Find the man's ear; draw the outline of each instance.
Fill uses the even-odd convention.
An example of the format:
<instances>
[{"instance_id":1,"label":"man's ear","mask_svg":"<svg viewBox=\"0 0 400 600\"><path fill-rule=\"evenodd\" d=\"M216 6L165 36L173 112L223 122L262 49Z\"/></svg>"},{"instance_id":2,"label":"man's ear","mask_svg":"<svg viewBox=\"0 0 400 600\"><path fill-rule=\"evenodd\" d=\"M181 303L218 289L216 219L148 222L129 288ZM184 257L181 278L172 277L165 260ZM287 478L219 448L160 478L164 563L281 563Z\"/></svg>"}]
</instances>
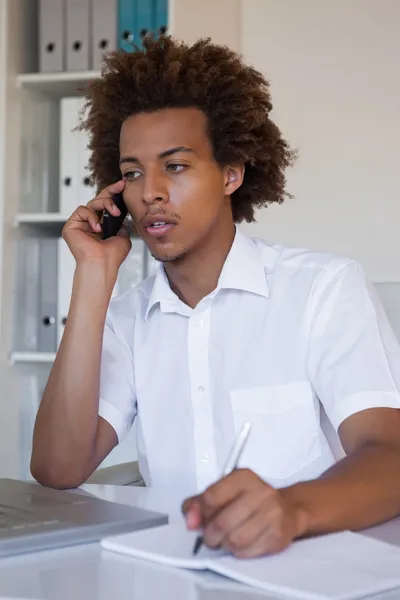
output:
<instances>
[{"instance_id":1,"label":"man's ear","mask_svg":"<svg viewBox=\"0 0 400 600\"><path fill-rule=\"evenodd\" d=\"M225 168L225 195L228 196L232 195L242 184L244 176L245 168L244 164L239 164L235 165L227 165Z\"/></svg>"}]
</instances>

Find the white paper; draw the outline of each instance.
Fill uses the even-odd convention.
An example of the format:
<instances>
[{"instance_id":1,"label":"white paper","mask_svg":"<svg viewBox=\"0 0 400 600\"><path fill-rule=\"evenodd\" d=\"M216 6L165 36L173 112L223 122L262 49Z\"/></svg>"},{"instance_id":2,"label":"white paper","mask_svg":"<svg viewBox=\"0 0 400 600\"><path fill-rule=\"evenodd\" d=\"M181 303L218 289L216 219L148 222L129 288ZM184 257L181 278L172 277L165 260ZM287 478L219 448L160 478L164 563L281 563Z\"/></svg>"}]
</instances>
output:
<instances>
[{"instance_id":1,"label":"white paper","mask_svg":"<svg viewBox=\"0 0 400 600\"><path fill-rule=\"evenodd\" d=\"M359 534L343 532L297 542L281 553L273 556L249 560L238 560L231 556L223 557L213 566L213 570L223 575L231 576L234 570L236 580L272 592L289 595L293 598L308 600L350 600L362 598L368 595L400 587L400 549Z\"/></svg>"},{"instance_id":2,"label":"white paper","mask_svg":"<svg viewBox=\"0 0 400 600\"><path fill-rule=\"evenodd\" d=\"M300 541L293 544L286 550L278 554L257 559L237 559L220 551L213 551L203 547L198 556L192 557L192 549L197 534L186 530L185 525L176 523L120 536L116 536L102 540L102 546L106 549L170 566L193 569L208 569L240 582L278 595L305 600L353 600L392 589L400 588L400 549L359 534L348 532L338 533Z\"/></svg>"},{"instance_id":3,"label":"white paper","mask_svg":"<svg viewBox=\"0 0 400 600\"><path fill-rule=\"evenodd\" d=\"M197 533L187 531L185 524L176 523L104 539L101 544L105 549L113 551L175 567L193 569L206 569L209 560L224 555L222 551L214 551L205 547L200 550L199 555L194 557L192 553Z\"/></svg>"}]
</instances>

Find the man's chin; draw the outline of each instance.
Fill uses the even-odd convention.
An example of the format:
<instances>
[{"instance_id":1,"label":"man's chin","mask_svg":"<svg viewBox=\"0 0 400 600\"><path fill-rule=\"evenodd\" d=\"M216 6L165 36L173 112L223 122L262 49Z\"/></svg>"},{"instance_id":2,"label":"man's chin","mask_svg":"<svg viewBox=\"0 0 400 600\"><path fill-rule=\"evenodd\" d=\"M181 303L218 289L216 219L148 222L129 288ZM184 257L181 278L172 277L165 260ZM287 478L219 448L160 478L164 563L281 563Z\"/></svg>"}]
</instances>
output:
<instances>
[{"instance_id":1,"label":"man's chin","mask_svg":"<svg viewBox=\"0 0 400 600\"><path fill-rule=\"evenodd\" d=\"M181 249L180 251L160 252L161 251L155 252L151 251L152 257L156 260L163 263L173 263L177 264L183 260L187 254L187 249Z\"/></svg>"}]
</instances>

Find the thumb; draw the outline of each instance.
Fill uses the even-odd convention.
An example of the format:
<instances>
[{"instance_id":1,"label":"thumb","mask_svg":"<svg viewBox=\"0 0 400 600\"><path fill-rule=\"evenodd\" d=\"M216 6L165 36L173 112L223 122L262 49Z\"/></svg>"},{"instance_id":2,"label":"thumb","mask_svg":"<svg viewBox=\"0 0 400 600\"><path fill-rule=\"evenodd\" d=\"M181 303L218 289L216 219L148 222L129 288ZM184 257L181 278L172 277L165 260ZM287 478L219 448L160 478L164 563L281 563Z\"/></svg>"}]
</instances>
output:
<instances>
[{"instance_id":1,"label":"thumb","mask_svg":"<svg viewBox=\"0 0 400 600\"><path fill-rule=\"evenodd\" d=\"M185 517L187 528L191 530L197 530L201 527L202 523L202 517L201 512L200 505L196 497L190 498L185 501L182 506L182 511Z\"/></svg>"}]
</instances>

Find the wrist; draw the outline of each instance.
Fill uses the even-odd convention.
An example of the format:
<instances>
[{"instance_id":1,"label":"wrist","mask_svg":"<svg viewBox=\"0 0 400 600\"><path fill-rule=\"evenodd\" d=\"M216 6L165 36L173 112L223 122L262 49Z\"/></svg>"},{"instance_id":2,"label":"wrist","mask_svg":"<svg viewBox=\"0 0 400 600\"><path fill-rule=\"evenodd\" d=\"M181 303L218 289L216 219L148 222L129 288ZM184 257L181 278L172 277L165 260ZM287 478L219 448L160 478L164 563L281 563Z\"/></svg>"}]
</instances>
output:
<instances>
[{"instance_id":1,"label":"wrist","mask_svg":"<svg viewBox=\"0 0 400 600\"><path fill-rule=\"evenodd\" d=\"M83 261L77 262L75 273L75 279L78 284L88 287L92 286L96 286L94 289L101 293L102 290L107 293L111 294L117 280L118 272L116 269L111 267L104 259L86 259Z\"/></svg>"},{"instance_id":2,"label":"wrist","mask_svg":"<svg viewBox=\"0 0 400 600\"><path fill-rule=\"evenodd\" d=\"M307 498L307 483L302 483L302 482L280 489L279 491L284 503L286 512L292 517L294 532L294 539L305 537L312 532L312 510Z\"/></svg>"}]
</instances>

